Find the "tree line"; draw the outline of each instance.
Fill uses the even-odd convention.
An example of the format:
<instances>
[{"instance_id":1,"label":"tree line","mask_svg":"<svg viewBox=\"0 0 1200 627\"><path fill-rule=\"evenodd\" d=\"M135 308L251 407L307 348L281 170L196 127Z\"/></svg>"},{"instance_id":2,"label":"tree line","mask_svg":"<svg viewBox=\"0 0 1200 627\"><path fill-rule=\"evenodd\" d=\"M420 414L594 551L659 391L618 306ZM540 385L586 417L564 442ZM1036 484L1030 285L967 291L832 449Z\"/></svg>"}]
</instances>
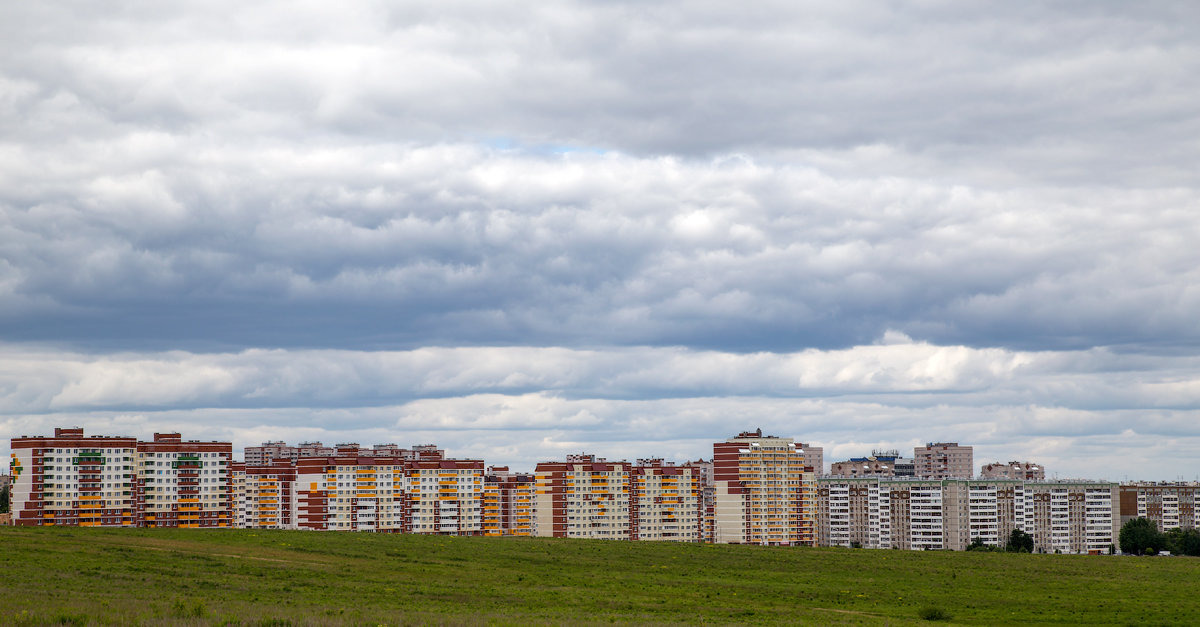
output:
<instances>
[{"instance_id":1,"label":"tree line","mask_svg":"<svg viewBox=\"0 0 1200 627\"><path fill-rule=\"evenodd\" d=\"M1195 528L1175 528L1161 533L1155 522L1147 518L1135 518L1126 522L1120 530L1119 541L1122 552L1138 555L1153 555L1166 551L1174 555L1200 556L1200 531Z\"/></svg>"}]
</instances>

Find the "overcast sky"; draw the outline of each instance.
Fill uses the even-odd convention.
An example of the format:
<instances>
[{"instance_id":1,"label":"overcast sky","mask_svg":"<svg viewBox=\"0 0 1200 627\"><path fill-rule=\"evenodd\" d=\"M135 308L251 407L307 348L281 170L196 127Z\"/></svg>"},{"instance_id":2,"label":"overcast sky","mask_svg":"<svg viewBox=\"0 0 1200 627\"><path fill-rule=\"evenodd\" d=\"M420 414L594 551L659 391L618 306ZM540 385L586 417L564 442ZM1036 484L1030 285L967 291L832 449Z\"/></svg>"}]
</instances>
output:
<instances>
[{"instance_id":1,"label":"overcast sky","mask_svg":"<svg viewBox=\"0 0 1200 627\"><path fill-rule=\"evenodd\" d=\"M751 428L824 446L826 461L941 440L975 445L975 464L1028 458L1061 477L1158 480L1200 477L1200 24L1195 2L966 3L962 2L643 2L208 2L8 2L0 4L0 437L49 434L56 425L144 438L169 429L242 447L267 440L439 444L451 453L521 468L583 450L611 458L711 458L711 443Z\"/></svg>"}]
</instances>

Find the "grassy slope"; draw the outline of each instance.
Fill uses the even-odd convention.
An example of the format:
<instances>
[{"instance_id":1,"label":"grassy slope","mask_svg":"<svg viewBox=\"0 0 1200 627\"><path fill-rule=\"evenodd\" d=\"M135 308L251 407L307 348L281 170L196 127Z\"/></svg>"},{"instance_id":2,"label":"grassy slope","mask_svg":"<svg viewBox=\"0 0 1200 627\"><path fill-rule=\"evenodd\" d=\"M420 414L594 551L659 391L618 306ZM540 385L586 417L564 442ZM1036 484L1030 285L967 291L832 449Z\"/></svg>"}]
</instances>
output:
<instances>
[{"instance_id":1,"label":"grassy slope","mask_svg":"<svg viewBox=\"0 0 1200 627\"><path fill-rule=\"evenodd\" d=\"M19 623L182 624L239 623L246 624L322 624L635 622L640 623L712 623L913 624L923 606L941 607L958 623L1191 624L1200 609L1200 559L1057 556L744 547L529 539L450 538L310 532L114 530L0 528L0 623Z\"/></svg>"}]
</instances>

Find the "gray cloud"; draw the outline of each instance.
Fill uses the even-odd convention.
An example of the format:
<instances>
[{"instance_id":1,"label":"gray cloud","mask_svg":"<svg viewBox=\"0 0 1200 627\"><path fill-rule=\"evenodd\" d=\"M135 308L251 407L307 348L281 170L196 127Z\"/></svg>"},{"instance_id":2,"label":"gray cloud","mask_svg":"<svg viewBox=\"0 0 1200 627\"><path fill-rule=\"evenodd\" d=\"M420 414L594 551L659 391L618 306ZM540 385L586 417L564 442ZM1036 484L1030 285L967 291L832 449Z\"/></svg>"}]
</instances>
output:
<instances>
[{"instance_id":1,"label":"gray cloud","mask_svg":"<svg viewBox=\"0 0 1200 627\"><path fill-rule=\"evenodd\" d=\"M751 8L715 3L444 3L424 8L371 2L333 5L126 2L118 6L15 2L0 8L0 403L0 420L13 432L72 420L119 429L161 424L249 443L269 437L387 439L410 433L518 462L584 445L612 455L642 455L637 434L650 434L681 456L728 430L730 417L849 449L913 443L916 432L974 441L985 451L1028 450L1080 472L1105 472L1100 451L1122 442L1145 468L1187 467L1184 443L1194 442L1200 269L1197 179L1200 128L1200 15L1189 2L969 6L958 3L770 3ZM524 423L546 431L545 439L518 452Z\"/></svg>"},{"instance_id":2,"label":"gray cloud","mask_svg":"<svg viewBox=\"0 0 1200 627\"><path fill-rule=\"evenodd\" d=\"M55 164L56 150L31 148L4 176L0 281L7 303L0 313L0 328L9 338L160 347L297 346L403 348L429 344L665 344L748 350L846 346L870 341L891 328L938 342L1040 348L1154 344L1164 337L1195 346L1197 294L1195 198L1189 190L1037 189L991 192L906 179L836 178L808 168L763 165L742 157L702 162L610 155L535 156L454 145L299 153L267 150L219 158L193 155L184 141L155 169L106 163L102 146L82 147L75 164ZM64 200L29 200L54 187Z\"/></svg>"}]
</instances>

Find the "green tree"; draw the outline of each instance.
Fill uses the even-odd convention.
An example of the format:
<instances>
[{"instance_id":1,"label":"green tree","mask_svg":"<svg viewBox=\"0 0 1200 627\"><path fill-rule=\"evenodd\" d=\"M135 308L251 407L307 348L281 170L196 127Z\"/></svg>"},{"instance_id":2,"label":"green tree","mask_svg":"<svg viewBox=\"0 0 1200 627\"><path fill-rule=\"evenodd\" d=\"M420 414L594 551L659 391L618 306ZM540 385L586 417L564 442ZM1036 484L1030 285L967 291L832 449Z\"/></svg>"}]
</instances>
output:
<instances>
[{"instance_id":1,"label":"green tree","mask_svg":"<svg viewBox=\"0 0 1200 627\"><path fill-rule=\"evenodd\" d=\"M1178 528L1169 530L1164 537L1165 548L1173 554L1179 555L1200 556L1200 530L1193 528L1186 529Z\"/></svg>"},{"instance_id":2,"label":"green tree","mask_svg":"<svg viewBox=\"0 0 1200 627\"><path fill-rule=\"evenodd\" d=\"M10 485L5 485L1 491L0 489L0 513L8 513L10 506Z\"/></svg>"},{"instance_id":3,"label":"green tree","mask_svg":"<svg viewBox=\"0 0 1200 627\"><path fill-rule=\"evenodd\" d=\"M1032 536L1020 529L1013 529L1006 545L1005 550L1009 552L1018 552L1033 553L1034 541Z\"/></svg>"},{"instance_id":4,"label":"green tree","mask_svg":"<svg viewBox=\"0 0 1200 627\"><path fill-rule=\"evenodd\" d=\"M1122 552L1131 553L1138 555L1157 553L1165 548L1165 535L1159 532L1155 523L1149 519L1140 517L1127 521L1122 527L1119 534L1119 541Z\"/></svg>"}]
</instances>

